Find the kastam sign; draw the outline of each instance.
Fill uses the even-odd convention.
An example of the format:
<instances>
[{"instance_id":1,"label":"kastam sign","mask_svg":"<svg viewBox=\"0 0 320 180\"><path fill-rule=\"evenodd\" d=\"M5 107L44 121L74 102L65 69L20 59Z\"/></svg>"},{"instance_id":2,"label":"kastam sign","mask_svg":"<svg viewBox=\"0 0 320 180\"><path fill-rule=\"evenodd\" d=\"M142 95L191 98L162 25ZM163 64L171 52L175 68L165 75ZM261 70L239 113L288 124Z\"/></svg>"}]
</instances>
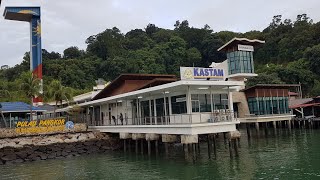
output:
<instances>
[{"instance_id":1,"label":"kastam sign","mask_svg":"<svg viewBox=\"0 0 320 180\"><path fill-rule=\"evenodd\" d=\"M224 69L220 68L208 68L190 67L180 67L180 75L182 80L224 80Z\"/></svg>"}]
</instances>

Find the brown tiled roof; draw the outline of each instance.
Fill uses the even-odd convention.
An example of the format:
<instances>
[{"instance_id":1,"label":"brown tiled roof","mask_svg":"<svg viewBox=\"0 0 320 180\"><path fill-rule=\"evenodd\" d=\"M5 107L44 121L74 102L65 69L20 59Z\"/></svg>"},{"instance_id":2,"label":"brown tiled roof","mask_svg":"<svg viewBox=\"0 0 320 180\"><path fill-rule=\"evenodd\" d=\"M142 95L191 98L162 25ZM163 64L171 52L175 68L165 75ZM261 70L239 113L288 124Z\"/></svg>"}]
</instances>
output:
<instances>
[{"instance_id":1,"label":"brown tiled roof","mask_svg":"<svg viewBox=\"0 0 320 180\"><path fill-rule=\"evenodd\" d=\"M155 74L122 74L114 80L107 86L94 97L91 99L94 100L104 98L109 96L108 94L119 87L122 84L127 80L143 80L147 82L130 90L131 91L133 91L146 88L155 86L172 82L177 81L177 79L175 75Z\"/></svg>"}]
</instances>

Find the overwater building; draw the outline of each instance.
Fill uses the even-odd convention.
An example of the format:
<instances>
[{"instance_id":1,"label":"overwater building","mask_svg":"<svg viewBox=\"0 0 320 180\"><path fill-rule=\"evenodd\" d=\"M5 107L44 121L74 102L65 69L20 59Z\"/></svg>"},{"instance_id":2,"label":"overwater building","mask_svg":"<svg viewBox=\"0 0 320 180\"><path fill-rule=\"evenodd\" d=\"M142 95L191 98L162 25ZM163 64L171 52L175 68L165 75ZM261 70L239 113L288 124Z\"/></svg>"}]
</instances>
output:
<instances>
[{"instance_id":1,"label":"overwater building","mask_svg":"<svg viewBox=\"0 0 320 180\"><path fill-rule=\"evenodd\" d=\"M90 130L98 130L102 132L119 133L121 138L156 137L162 134L162 140L167 141L170 135L181 135L181 139L182 143L194 143L198 141L198 134L209 134L235 131L238 123L253 123L289 120L292 118L288 107L289 91L290 85L260 85L245 89L245 83L246 79L257 76L254 71L254 62L253 53L256 46L262 45L265 41L257 40L251 40L244 38L234 38L217 50L227 53L227 60L221 63L213 63L209 68L195 67L180 67L180 78L173 75L141 74L122 74L97 94L89 101L77 104L84 109L82 111Z\"/></svg>"}]
</instances>

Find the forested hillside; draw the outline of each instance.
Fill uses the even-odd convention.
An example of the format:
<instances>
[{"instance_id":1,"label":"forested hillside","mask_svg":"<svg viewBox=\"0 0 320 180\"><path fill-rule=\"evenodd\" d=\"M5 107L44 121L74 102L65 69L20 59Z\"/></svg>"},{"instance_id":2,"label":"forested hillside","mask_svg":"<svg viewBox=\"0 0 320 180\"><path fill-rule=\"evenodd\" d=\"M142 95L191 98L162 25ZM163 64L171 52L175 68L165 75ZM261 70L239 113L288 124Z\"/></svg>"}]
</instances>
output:
<instances>
[{"instance_id":1,"label":"forested hillside","mask_svg":"<svg viewBox=\"0 0 320 180\"><path fill-rule=\"evenodd\" d=\"M88 37L85 41L87 45L86 50L81 50L76 47L70 47L64 50L63 55L56 52L49 52L43 49L43 62L44 84L49 84L52 80L57 79L61 81L63 85L74 88L74 94L78 94L91 89L96 79L101 78L110 81L122 73L155 73L178 74L180 66L201 66L206 67L213 62L225 61L226 57L223 53L216 52L218 48L234 37L246 37L250 39L266 40L266 44L255 51L255 68L260 77L248 80L248 85L259 83L302 83L304 94L308 96L320 95L320 22L315 23L305 14L297 16L296 20L283 19L281 15L274 16L269 26L262 31L253 31L241 33L227 31L213 32L214 28L206 25L202 28L194 28L186 21L176 21L173 30L158 27L154 24L149 24L146 28L132 30L124 34L117 28L107 29L99 34ZM21 64L6 70L0 70L0 89L8 89L12 97L1 97L0 101L17 100L29 101L18 92L19 86L19 79L21 72L29 70L29 53L26 53Z\"/></svg>"}]
</instances>

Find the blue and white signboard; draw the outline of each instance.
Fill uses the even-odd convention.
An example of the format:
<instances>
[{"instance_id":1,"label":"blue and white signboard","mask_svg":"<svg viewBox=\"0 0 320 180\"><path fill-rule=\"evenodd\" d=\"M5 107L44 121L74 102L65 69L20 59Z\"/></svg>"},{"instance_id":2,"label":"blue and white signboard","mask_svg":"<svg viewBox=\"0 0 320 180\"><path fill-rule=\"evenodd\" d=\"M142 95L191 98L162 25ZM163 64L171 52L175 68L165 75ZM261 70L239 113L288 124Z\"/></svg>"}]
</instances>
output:
<instances>
[{"instance_id":1,"label":"blue and white signboard","mask_svg":"<svg viewBox=\"0 0 320 180\"><path fill-rule=\"evenodd\" d=\"M213 68L209 68L191 67L180 67L180 72L181 80L219 80L224 80L225 72L223 68L217 68L219 67Z\"/></svg>"},{"instance_id":2,"label":"blue and white signboard","mask_svg":"<svg viewBox=\"0 0 320 180\"><path fill-rule=\"evenodd\" d=\"M65 128L69 130L74 129L74 123L71 121L67 121L65 125L67 127Z\"/></svg>"}]
</instances>

